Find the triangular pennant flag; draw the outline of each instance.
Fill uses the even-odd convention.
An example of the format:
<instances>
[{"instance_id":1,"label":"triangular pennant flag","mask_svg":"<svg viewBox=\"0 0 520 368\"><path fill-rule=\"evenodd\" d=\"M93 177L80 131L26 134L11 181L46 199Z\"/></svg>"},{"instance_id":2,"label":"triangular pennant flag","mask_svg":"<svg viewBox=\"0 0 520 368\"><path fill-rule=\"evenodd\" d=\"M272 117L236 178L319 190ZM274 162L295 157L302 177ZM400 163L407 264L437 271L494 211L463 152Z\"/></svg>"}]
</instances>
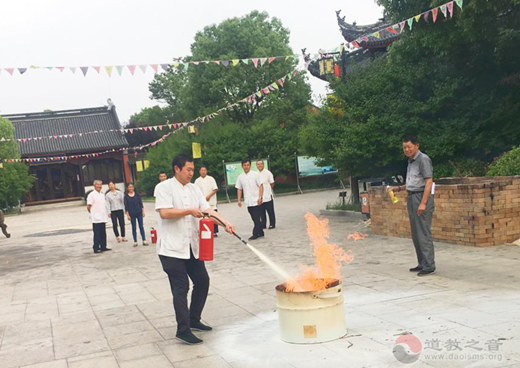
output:
<instances>
[{"instance_id":1,"label":"triangular pennant flag","mask_svg":"<svg viewBox=\"0 0 520 368\"><path fill-rule=\"evenodd\" d=\"M168 64L160 64L161 68L165 71L167 71L168 67Z\"/></svg>"},{"instance_id":2,"label":"triangular pennant flag","mask_svg":"<svg viewBox=\"0 0 520 368\"><path fill-rule=\"evenodd\" d=\"M251 60L252 59L240 59L241 62L247 65L248 65Z\"/></svg>"},{"instance_id":3,"label":"triangular pennant flag","mask_svg":"<svg viewBox=\"0 0 520 368\"><path fill-rule=\"evenodd\" d=\"M127 65L127 67L131 74L133 76L135 72L136 66L137 65Z\"/></svg>"},{"instance_id":4,"label":"triangular pennant flag","mask_svg":"<svg viewBox=\"0 0 520 368\"><path fill-rule=\"evenodd\" d=\"M93 68L94 68L99 75L100 72L100 66L94 66Z\"/></svg>"},{"instance_id":5,"label":"triangular pennant flag","mask_svg":"<svg viewBox=\"0 0 520 368\"><path fill-rule=\"evenodd\" d=\"M428 24L429 20L428 19L430 12L428 11L424 13L424 19Z\"/></svg>"},{"instance_id":6,"label":"triangular pennant flag","mask_svg":"<svg viewBox=\"0 0 520 368\"><path fill-rule=\"evenodd\" d=\"M172 64L174 68L178 68L180 64L179 62L175 62Z\"/></svg>"},{"instance_id":7,"label":"triangular pennant flag","mask_svg":"<svg viewBox=\"0 0 520 368\"><path fill-rule=\"evenodd\" d=\"M24 74L27 70L27 68L18 68L18 70L20 74Z\"/></svg>"},{"instance_id":8,"label":"triangular pennant flag","mask_svg":"<svg viewBox=\"0 0 520 368\"><path fill-rule=\"evenodd\" d=\"M414 17L416 22L419 22L421 17L421 14L420 14L418 15L417 15Z\"/></svg>"},{"instance_id":9,"label":"triangular pennant flag","mask_svg":"<svg viewBox=\"0 0 520 368\"><path fill-rule=\"evenodd\" d=\"M276 83L272 83L271 85L274 89L278 90L279 88L277 83L275 82Z\"/></svg>"},{"instance_id":10,"label":"triangular pennant flag","mask_svg":"<svg viewBox=\"0 0 520 368\"><path fill-rule=\"evenodd\" d=\"M263 66L267 60L267 58L260 58L260 62L261 66Z\"/></svg>"},{"instance_id":11,"label":"triangular pennant flag","mask_svg":"<svg viewBox=\"0 0 520 368\"><path fill-rule=\"evenodd\" d=\"M402 33L405 27L405 23L406 25L405 21L403 21L399 23L400 29Z\"/></svg>"},{"instance_id":12,"label":"triangular pennant flag","mask_svg":"<svg viewBox=\"0 0 520 368\"><path fill-rule=\"evenodd\" d=\"M46 67L44 68L52 71L54 67Z\"/></svg>"},{"instance_id":13,"label":"triangular pennant flag","mask_svg":"<svg viewBox=\"0 0 520 368\"><path fill-rule=\"evenodd\" d=\"M105 70L106 70L108 76L111 77L112 72L113 70L113 66L105 66Z\"/></svg>"},{"instance_id":14,"label":"triangular pennant flag","mask_svg":"<svg viewBox=\"0 0 520 368\"><path fill-rule=\"evenodd\" d=\"M257 58L253 58L251 59L253 63L255 68L259 67L258 66L258 63L259 59Z\"/></svg>"},{"instance_id":15,"label":"triangular pennant flag","mask_svg":"<svg viewBox=\"0 0 520 368\"><path fill-rule=\"evenodd\" d=\"M465 0L455 0L456 4L460 7L461 11L463 7L463 1Z\"/></svg>"},{"instance_id":16,"label":"triangular pennant flag","mask_svg":"<svg viewBox=\"0 0 520 368\"><path fill-rule=\"evenodd\" d=\"M86 67L80 67L80 69L85 77L87 73L89 67L88 66Z\"/></svg>"},{"instance_id":17,"label":"triangular pennant flag","mask_svg":"<svg viewBox=\"0 0 520 368\"><path fill-rule=\"evenodd\" d=\"M268 59L268 63L271 64L275 59L276 61L276 57L271 57L269 58Z\"/></svg>"},{"instance_id":18,"label":"triangular pennant flag","mask_svg":"<svg viewBox=\"0 0 520 368\"><path fill-rule=\"evenodd\" d=\"M63 72L65 68L66 67L57 67L57 69L61 72Z\"/></svg>"},{"instance_id":19,"label":"triangular pennant flag","mask_svg":"<svg viewBox=\"0 0 520 368\"><path fill-rule=\"evenodd\" d=\"M14 72L15 69L13 68L5 68L6 71L12 76Z\"/></svg>"},{"instance_id":20,"label":"triangular pennant flag","mask_svg":"<svg viewBox=\"0 0 520 368\"><path fill-rule=\"evenodd\" d=\"M69 67L69 69L74 75L75 73L77 68L75 67Z\"/></svg>"},{"instance_id":21,"label":"triangular pennant flag","mask_svg":"<svg viewBox=\"0 0 520 368\"><path fill-rule=\"evenodd\" d=\"M380 32L378 31L376 32L374 32L373 35L374 37L379 39L381 36L380 37Z\"/></svg>"},{"instance_id":22,"label":"triangular pennant flag","mask_svg":"<svg viewBox=\"0 0 520 368\"><path fill-rule=\"evenodd\" d=\"M447 17L447 6L444 4L440 6L440 9L446 19Z\"/></svg>"},{"instance_id":23,"label":"triangular pennant flag","mask_svg":"<svg viewBox=\"0 0 520 368\"><path fill-rule=\"evenodd\" d=\"M413 18L409 18L407 21L408 25L411 31L413 24L413 20L414 20Z\"/></svg>"},{"instance_id":24,"label":"triangular pennant flag","mask_svg":"<svg viewBox=\"0 0 520 368\"><path fill-rule=\"evenodd\" d=\"M351 44L356 48L360 48L360 46L358 42L357 41L353 41Z\"/></svg>"},{"instance_id":25,"label":"triangular pennant flag","mask_svg":"<svg viewBox=\"0 0 520 368\"><path fill-rule=\"evenodd\" d=\"M212 62L216 63L214 64L220 65L220 60L216 60Z\"/></svg>"},{"instance_id":26,"label":"triangular pennant flag","mask_svg":"<svg viewBox=\"0 0 520 368\"><path fill-rule=\"evenodd\" d=\"M123 71L124 66L120 65L121 66L116 66L116 69L119 75L121 76Z\"/></svg>"},{"instance_id":27,"label":"triangular pennant flag","mask_svg":"<svg viewBox=\"0 0 520 368\"><path fill-rule=\"evenodd\" d=\"M451 17L453 17L454 7L454 1L450 1L452 2L447 3L447 8Z\"/></svg>"},{"instance_id":28,"label":"triangular pennant flag","mask_svg":"<svg viewBox=\"0 0 520 368\"><path fill-rule=\"evenodd\" d=\"M150 66L154 71L156 74L158 71L158 64L151 64Z\"/></svg>"},{"instance_id":29,"label":"triangular pennant flag","mask_svg":"<svg viewBox=\"0 0 520 368\"><path fill-rule=\"evenodd\" d=\"M397 34L397 31L391 26L392 27L387 27L386 30L391 33L396 34Z\"/></svg>"},{"instance_id":30,"label":"triangular pennant flag","mask_svg":"<svg viewBox=\"0 0 520 368\"><path fill-rule=\"evenodd\" d=\"M274 91L275 91L275 88L271 85L270 85L266 88L269 88L269 90Z\"/></svg>"},{"instance_id":31,"label":"triangular pennant flag","mask_svg":"<svg viewBox=\"0 0 520 368\"><path fill-rule=\"evenodd\" d=\"M433 22L435 23L437 19L438 13L439 8L434 8L433 10L432 8Z\"/></svg>"},{"instance_id":32,"label":"triangular pennant flag","mask_svg":"<svg viewBox=\"0 0 520 368\"><path fill-rule=\"evenodd\" d=\"M195 65L199 65L200 62L198 61L192 61L194 62L190 62Z\"/></svg>"},{"instance_id":33,"label":"triangular pennant flag","mask_svg":"<svg viewBox=\"0 0 520 368\"><path fill-rule=\"evenodd\" d=\"M220 63L223 63L221 64L227 67L229 65L229 61L228 60L224 60Z\"/></svg>"},{"instance_id":34,"label":"triangular pennant flag","mask_svg":"<svg viewBox=\"0 0 520 368\"><path fill-rule=\"evenodd\" d=\"M232 61L232 65L235 66L239 64L240 60L241 59L233 59Z\"/></svg>"},{"instance_id":35,"label":"triangular pennant flag","mask_svg":"<svg viewBox=\"0 0 520 368\"><path fill-rule=\"evenodd\" d=\"M262 93L263 92L259 91L255 93L257 97L258 96L259 98L262 97Z\"/></svg>"},{"instance_id":36,"label":"triangular pennant flag","mask_svg":"<svg viewBox=\"0 0 520 368\"><path fill-rule=\"evenodd\" d=\"M143 74L145 74L147 69L147 65L145 64L141 65L139 65L139 67Z\"/></svg>"}]
</instances>

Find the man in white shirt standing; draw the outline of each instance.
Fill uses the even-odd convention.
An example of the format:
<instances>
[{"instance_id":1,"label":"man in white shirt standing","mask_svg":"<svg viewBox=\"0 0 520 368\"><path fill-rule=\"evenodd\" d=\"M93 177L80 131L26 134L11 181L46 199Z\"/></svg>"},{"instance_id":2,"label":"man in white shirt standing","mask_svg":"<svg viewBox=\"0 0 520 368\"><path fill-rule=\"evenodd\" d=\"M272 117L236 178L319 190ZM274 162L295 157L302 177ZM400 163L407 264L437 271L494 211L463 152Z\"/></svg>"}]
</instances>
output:
<instances>
[{"instance_id":1,"label":"man in white shirt standing","mask_svg":"<svg viewBox=\"0 0 520 368\"><path fill-rule=\"evenodd\" d=\"M262 214L262 218L263 229L266 229L267 225L266 211L269 217L269 229L274 229L276 225L276 221L274 209L274 205L273 194L272 190L274 187L274 179L273 175L269 170L264 167L265 165L263 160L258 160L256 164L260 177L263 187L263 195Z\"/></svg>"},{"instance_id":2,"label":"man in white shirt standing","mask_svg":"<svg viewBox=\"0 0 520 368\"><path fill-rule=\"evenodd\" d=\"M217 205L217 197L216 193L218 192L218 188L217 184L215 180L212 176L207 175L207 168L204 166L202 166L199 171L200 176L195 180L195 184L200 188L204 195L208 203L214 211L218 212ZM218 237L218 225L215 224L214 229L214 237Z\"/></svg>"},{"instance_id":3,"label":"man in white shirt standing","mask_svg":"<svg viewBox=\"0 0 520 368\"><path fill-rule=\"evenodd\" d=\"M106 224L108 216L105 194L101 193L102 185L102 180L96 180L93 182L94 190L87 196L87 209L90 215L93 226L94 240L93 249L95 254L112 250L107 248L106 229Z\"/></svg>"},{"instance_id":4,"label":"man in white shirt standing","mask_svg":"<svg viewBox=\"0 0 520 368\"><path fill-rule=\"evenodd\" d=\"M196 337L190 330L209 331L213 329L201 322L201 316L209 290L209 278L204 262L199 260L199 218L203 217L204 212L216 217L226 226L226 231L230 233L235 231L234 226L213 211L199 188L191 182L194 172L193 157L181 153L173 159L172 165L175 176L157 185L155 208L159 215L157 251L164 271L168 276L173 296L173 302L177 323L177 331L176 338L188 344L199 344L203 341ZM191 304L188 309L187 295L189 290L189 283L188 276L194 284L191 300Z\"/></svg>"},{"instance_id":5,"label":"man in white shirt standing","mask_svg":"<svg viewBox=\"0 0 520 368\"><path fill-rule=\"evenodd\" d=\"M256 172L251 171L251 161L249 158L245 158L242 162L243 173L238 177L236 185L238 200L238 207L242 206L241 198L244 193L244 201L254 223L253 234L248 240L254 240L264 236L263 225L261 221L261 217L263 198L263 187L260 179L260 175Z\"/></svg>"},{"instance_id":6,"label":"man in white shirt standing","mask_svg":"<svg viewBox=\"0 0 520 368\"><path fill-rule=\"evenodd\" d=\"M156 190L158 185L164 181L168 179L167 174L163 171L162 170L159 174L159 182L154 189L154 197L156 197Z\"/></svg>"}]
</instances>

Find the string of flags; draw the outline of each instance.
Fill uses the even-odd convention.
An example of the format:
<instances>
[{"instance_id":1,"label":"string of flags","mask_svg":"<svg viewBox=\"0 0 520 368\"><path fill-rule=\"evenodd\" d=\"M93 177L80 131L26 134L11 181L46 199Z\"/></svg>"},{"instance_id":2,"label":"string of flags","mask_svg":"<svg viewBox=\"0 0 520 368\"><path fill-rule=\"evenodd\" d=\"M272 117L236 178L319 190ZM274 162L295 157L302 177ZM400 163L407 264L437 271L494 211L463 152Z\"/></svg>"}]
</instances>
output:
<instances>
[{"instance_id":1,"label":"string of flags","mask_svg":"<svg viewBox=\"0 0 520 368\"><path fill-rule=\"evenodd\" d=\"M177 123L168 123L160 125L148 126L132 128L126 128L103 130L98 130L80 133L62 134L55 134L46 136L14 138L9 138L1 137L0 142L10 142L14 141L20 143L26 143L46 139L67 139L75 137L81 137L92 134L96 134L112 132L119 132L122 134L128 133L133 134L140 131L161 131L165 129L179 129L193 123L199 122L203 123L216 117L224 112L244 103L252 103L277 90L284 87L286 80L290 80L298 75L299 71L300 70L296 69L256 92L236 102L207 115L199 117L190 121Z\"/></svg>"},{"instance_id":2,"label":"string of flags","mask_svg":"<svg viewBox=\"0 0 520 368\"><path fill-rule=\"evenodd\" d=\"M389 33L395 35L403 33L407 26L411 31L413 27L414 23L419 23L421 19L428 23L431 21L435 24L440 14L442 14L446 20L453 17L454 13L455 4L462 10L464 4L464 0L453 0L451 1L436 7L394 24L385 28L383 28L371 33L363 35L352 41L337 47L332 50L325 52L320 52L321 55L318 55L314 58L318 58L322 55L325 54L342 52L345 47L349 49L356 49L360 48L362 42L374 41L382 38L384 35Z\"/></svg>"},{"instance_id":3,"label":"string of flags","mask_svg":"<svg viewBox=\"0 0 520 368\"><path fill-rule=\"evenodd\" d=\"M55 156L51 157L29 158L9 159L5 159L2 161L8 163L19 162L33 163L48 162L56 162L67 161L72 159L87 158L93 158L102 156L106 154L124 151L129 150L140 151L148 147L152 147L162 142L174 132L169 132L156 141L151 142L147 144L134 147L126 148L112 149L99 152L85 154L69 155ZM0 164L3 162L0 160Z\"/></svg>"},{"instance_id":4,"label":"string of flags","mask_svg":"<svg viewBox=\"0 0 520 368\"><path fill-rule=\"evenodd\" d=\"M233 67L241 64L252 65L256 68L268 65L277 60L285 60L298 59L300 55L287 55L285 56L275 56L255 58L220 60L188 61L174 61L173 63L151 64L129 65L90 66L39 66L0 68L0 75L3 71L12 76L16 74L22 75L31 70L46 70L51 71L56 70L60 72L69 71L74 75L79 70L85 77L89 71L99 74L103 71L110 77L116 72L120 77L125 71L134 77L136 70L140 70L144 74L150 70L155 74L163 71L167 71L169 67L178 68L181 66L198 65L211 64L221 65L225 67Z\"/></svg>"},{"instance_id":5,"label":"string of flags","mask_svg":"<svg viewBox=\"0 0 520 368\"><path fill-rule=\"evenodd\" d=\"M98 157L108 153L119 152L126 150L132 150L139 151L149 147L152 147L164 141L167 137L188 126L198 122L204 123L214 118L222 113L243 103L251 103L275 91L284 86L286 80L290 80L296 77L300 73L299 69L294 70L274 82L254 93L236 102L218 110L214 113L203 116L187 122L135 128L110 130L123 132L127 131L132 134L135 130L156 130L160 127L165 127L174 128L175 130L164 135L159 139L153 142L135 147L127 148L113 149L100 152L75 155L66 155L50 157L9 159L4 159L3 162L11 163L16 162L24 162L31 163L48 162L65 161L71 159ZM12 139L1 138L0 141L17 141L26 142L30 138ZM101 133L104 131L97 131L96 132L80 133L82 134ZM71 135L66 135L61 138L69 138ZM44 137L32 138L37 140L45 138ZM50 139L57 139L61 137L55 138L52 135Z\"/></svg>"}]
</instances>

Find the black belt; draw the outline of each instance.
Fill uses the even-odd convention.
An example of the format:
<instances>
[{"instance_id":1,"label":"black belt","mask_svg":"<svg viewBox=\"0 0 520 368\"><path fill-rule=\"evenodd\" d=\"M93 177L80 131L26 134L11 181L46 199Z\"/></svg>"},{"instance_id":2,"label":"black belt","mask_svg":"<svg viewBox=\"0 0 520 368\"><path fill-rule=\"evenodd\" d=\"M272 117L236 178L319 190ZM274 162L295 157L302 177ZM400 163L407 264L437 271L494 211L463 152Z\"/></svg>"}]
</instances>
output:
<instances>
[{"instance_id":1,"label":"black belt","mask_svg":"<svg viewBox=\"0 0 520 368\"><path fill-rule=\"evenodd\" d=\"M418 194L420 193L424 193L424 190L420 191L407 191L409 195Z\"/></svg>"}]
</instances>

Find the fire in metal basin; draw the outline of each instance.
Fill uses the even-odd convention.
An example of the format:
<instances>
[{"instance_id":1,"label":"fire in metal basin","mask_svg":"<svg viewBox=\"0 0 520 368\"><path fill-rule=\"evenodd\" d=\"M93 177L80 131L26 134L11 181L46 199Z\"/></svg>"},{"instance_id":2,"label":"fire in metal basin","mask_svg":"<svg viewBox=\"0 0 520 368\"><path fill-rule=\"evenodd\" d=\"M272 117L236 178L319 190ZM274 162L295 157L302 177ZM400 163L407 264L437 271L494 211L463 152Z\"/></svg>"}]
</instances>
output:
<instances>
[{"instance_id":1,"label":"fire in metal basin","mask_svg":"<svg viewBox=\"0 0 520 368\"><path fill-rule=\"evenodd\" d=\"M286 283L278 285L276 289L277 305L281 335L282 340L289 343L302 344L321 343L339 339L347 334L347 328L344 313L344 301L341 282L336 279L323 279L327 284L326 289L307 291L288 291Z\"/></svg>"}]
</instances>

